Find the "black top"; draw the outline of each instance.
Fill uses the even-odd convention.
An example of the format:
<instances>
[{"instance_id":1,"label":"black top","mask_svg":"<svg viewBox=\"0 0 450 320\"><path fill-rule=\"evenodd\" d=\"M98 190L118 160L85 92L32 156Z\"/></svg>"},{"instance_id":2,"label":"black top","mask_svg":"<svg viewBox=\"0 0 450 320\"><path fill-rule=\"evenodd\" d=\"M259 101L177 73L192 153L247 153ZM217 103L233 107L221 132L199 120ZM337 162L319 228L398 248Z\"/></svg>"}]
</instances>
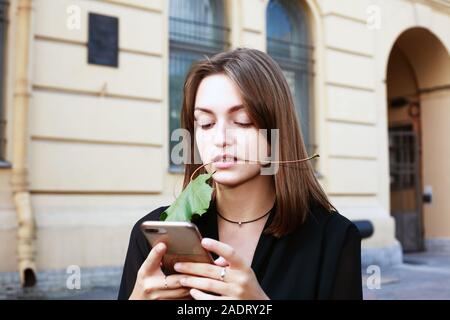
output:
<instances>
[{"instance_id":1,"label":"black top","mask_svg":"<svg viewBox=\"0 0 450 320\"><path fill-rule=\"evenodd\" d=\"M262 288L269 298L274 299L362 299L361 256L361 239L358 229L351 221L334 211L330 213L320 207L314 207L303 225L288 235L278 238L263 232L259 239L251 265ZM168 206L164 206L153 211L138 221L133 228L131 235L120 286L118 299L127 299L131 295L139 268L148 255L151 248L140 229L140 225L143 221L152 220L159 220L159 216ZM218 240L217 216L214 201L210 207L201 217L194 221L203 237L207 237ZM271 211L264 228L268 227L273 218L275 210Z\"/></svg>"}]
</instances>

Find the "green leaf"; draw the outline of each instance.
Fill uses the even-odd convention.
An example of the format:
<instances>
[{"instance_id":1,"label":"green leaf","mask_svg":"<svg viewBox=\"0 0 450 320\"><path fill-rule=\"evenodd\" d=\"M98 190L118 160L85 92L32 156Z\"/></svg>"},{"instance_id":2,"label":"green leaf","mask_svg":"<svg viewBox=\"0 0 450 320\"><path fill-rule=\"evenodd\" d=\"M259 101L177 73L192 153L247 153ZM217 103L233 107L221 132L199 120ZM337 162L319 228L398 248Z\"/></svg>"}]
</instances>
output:
<instances>
[{"instance_id":1,"label":"green leaf","mask_svg":"<svg viewBox=\"0 0 450 320\"><path fill-rule=\"evenodd\" d=\"M190 222L194 214L201 215L206 212L210 204L213 189L207 182L212 176L214 172L209 174L201 174L189 183L188 185L177 198L174 203L161 214L160 219L162 221L185 221Z\"/></svg>"}]
</instances>

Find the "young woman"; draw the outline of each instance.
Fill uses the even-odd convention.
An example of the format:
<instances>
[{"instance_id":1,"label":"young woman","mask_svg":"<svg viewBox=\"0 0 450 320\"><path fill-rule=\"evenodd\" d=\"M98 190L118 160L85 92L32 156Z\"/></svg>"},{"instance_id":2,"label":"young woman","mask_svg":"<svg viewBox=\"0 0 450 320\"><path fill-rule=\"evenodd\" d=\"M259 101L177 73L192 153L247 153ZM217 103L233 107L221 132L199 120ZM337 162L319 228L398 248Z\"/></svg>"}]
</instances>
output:
<instances>
[{"instance_id":1,"label":"young woman","mask_svg":"<svg viewBox=\"0 0 450 320\"><path fill-rule=\"evenodd\" d=\"M194 163L194 153L198 152L203 163L209 163L195 174L215 171L210 182L214 190L210 208L195 222L203 237L202 245L216 257L215 264L181 263L175 266L178 274L165 276L159 265L167 247L161 243L151 249L138 226L145 220L157 220L167 206L156 209L137 222L131 233L118 299L362 299L360 236L354 224L334 210L316 179L311 164L307 162L282 162L303 159L307 157L290 90L279 66L266 53L251 49L236 49L196 63L189 72L184 87L184 97L181 118L182 125L194 138L191 146L192 164L185 164L184 188L189 183L191 175L202 165ZM257 157L258 149L272 150L270 137L264 138L259 129L278 129L278 144L277 159L280 164L274 175L260 174L267 163Z\"/></svg>"}]
</instances>

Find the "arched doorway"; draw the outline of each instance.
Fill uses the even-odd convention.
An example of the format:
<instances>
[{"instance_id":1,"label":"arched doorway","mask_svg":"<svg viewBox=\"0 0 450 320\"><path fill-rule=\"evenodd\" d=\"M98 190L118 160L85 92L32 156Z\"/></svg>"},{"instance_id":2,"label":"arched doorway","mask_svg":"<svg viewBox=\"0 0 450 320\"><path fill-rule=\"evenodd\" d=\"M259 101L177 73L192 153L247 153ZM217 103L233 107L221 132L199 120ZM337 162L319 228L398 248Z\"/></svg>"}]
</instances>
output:
<instances>
[{"instance_id":1,"label":"arched doorway","mask_svg":"<svg viewBox=\"0 0 450 320\"><path fill-rule=\"evenodd\" d=\"M450 136L450 58L449 53L440 40L425 28L412 28L402 33L397 39L390 53L386 77L388 104L388 113L391 213L396 221L396 235L405 252L424 251L426 241L436 238L450 238L450 198L447 194L450 189L450 144L448 140Z\"/></svg>"}]
</instances>

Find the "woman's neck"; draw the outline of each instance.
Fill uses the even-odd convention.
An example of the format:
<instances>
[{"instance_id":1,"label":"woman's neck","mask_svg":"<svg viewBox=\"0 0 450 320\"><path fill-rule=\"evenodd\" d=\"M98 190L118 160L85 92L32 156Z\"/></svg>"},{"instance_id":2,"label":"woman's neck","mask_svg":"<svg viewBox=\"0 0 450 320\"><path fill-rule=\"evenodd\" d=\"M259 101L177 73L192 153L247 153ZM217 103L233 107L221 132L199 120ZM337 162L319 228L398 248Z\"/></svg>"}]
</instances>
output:
<instances>
[{"instance_id":1,"label":"woman's neck","mask_svg":"<svg viewBox=\"0 0 450 320\"><path fill-rule=\"evenodd\" d=\"M276 198L275 189L273 183L273 176L267 175L259 175L238 186L232 187L216 184L216 206L221 215L228 219L235 221L247 221L255 219L268 212L273 206Z\"/></svg>"}]
</instances>

